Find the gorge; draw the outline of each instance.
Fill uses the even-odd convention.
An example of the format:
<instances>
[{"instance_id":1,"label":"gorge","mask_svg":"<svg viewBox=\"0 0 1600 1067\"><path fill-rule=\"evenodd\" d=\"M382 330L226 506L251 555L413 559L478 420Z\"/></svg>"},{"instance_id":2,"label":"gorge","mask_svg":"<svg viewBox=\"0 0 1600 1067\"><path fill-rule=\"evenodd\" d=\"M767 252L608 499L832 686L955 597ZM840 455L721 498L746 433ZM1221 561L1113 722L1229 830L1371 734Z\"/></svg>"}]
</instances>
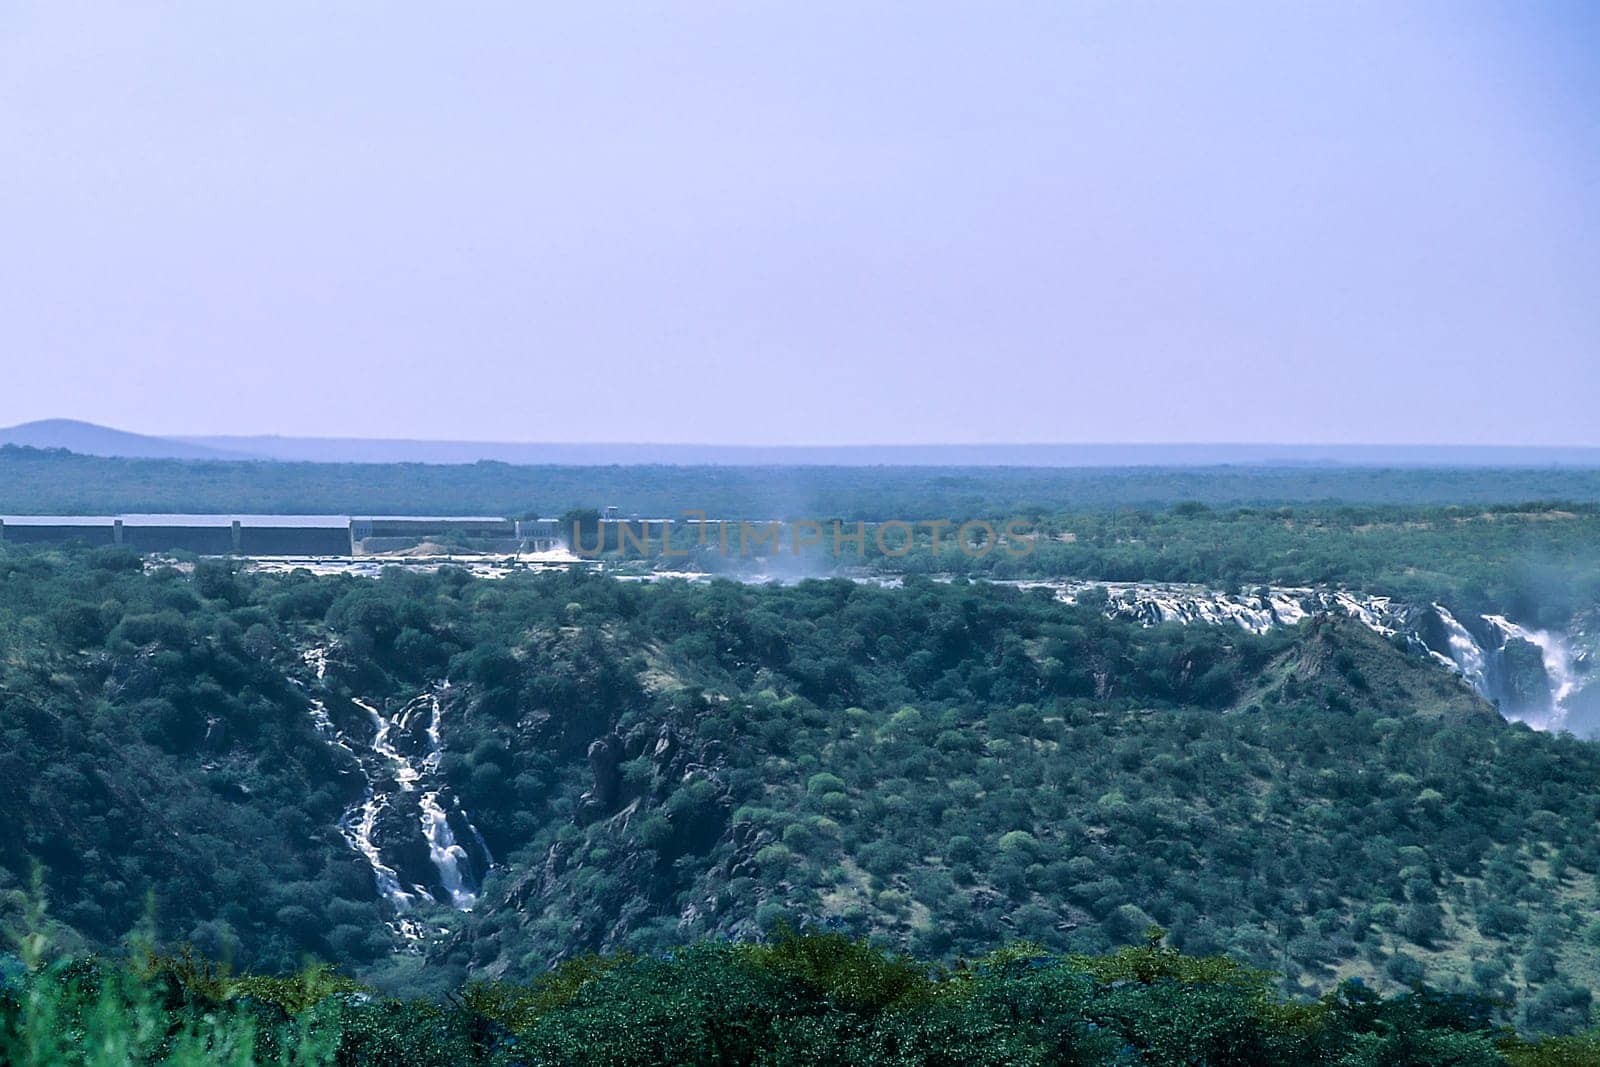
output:
<instances>
[{"instance_id":1,"label":"gorge","mask_svg":"<svg viewBox=\"0 0 1600 1067\"><path fill-rule=\"evenodd\" d=\"M1441 603L1413 603L1392 597L1332 589L1263 587L1251 592L1225 592L1203 585L1179 583L1104 583L1088 581L1018 582L1019 587L1047 587L1066 603L1095 602L1103 593L1105 613L1149 625L1164 623L1234 625L1258 635L1278 626L1292 626L1313 613L1336 612L1350 616L1381 636L1395 640L1413 652L1427 656L1458 675L1506 717L1541 730L1567 730L1585 737L1600 732L1600 694L1590 685L1600 637L1594 612L1578 617L1567 632L1529 629L1498 614L1473 615L1463 622Z\"/></svg>"},{"instance_id":2,"label":"gorge","mask_svg":"<svg viewBox=\"0 0 1600 1067\"><path fill-rule=\"evenodd\" d=\"M345 699L352 711L344 728L334 723L324 696L309 697L310 714L319 737L354 761L365 782L362 799L339 819L339 832L371 867L377 891L396 913L390 928L405 941L416 942L427 934L427 924L415 915L420 907L445 906L467 913L476 905L483 876L494 863L487 844L439 772L445 745L442 726L445 703L452 691L448 681L440 681L387 715L370 701L354 695ZM303 653L317 688L327 688L330 649L320 646Z\"/></svg>"}]
</instances>

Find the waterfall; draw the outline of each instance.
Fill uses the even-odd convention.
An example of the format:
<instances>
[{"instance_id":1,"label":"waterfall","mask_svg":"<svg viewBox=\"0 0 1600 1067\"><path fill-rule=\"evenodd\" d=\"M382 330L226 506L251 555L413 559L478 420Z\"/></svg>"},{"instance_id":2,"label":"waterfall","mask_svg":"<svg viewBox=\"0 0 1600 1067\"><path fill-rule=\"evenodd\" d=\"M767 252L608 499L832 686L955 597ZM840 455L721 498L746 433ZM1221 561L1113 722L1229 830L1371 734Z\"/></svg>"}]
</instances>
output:
<instances>
[{"instance_id":1,"label":"waterfall","mask_svg":"<svg viewBox=\"0 0 1600 1067\"><path fill-rule=\"evenodd\" d=\"M1378 634L1388 637L1396 632L1390 612L1391 603L1388 597L1369 597L1364 600L1344 591L1337 591L1332 594L1332 601L1347 613Z\"/></svg>"},{"instance_id":2,"label":"waterfall","mask_svg":"<svg viewBox=\"0 0 1600 1067\"><path fill-rule=\"evenodd\" d=\"M362 800L347 811L337 825L351 848L365 859L373 874L376 889L397 915L391 928L410 941L426 935L427 927L407 915L419 906L443 904L468 912L477 903L479 887L471 853L457 840L457 829L464 830L481 855L481 869L487 869L494 861L479 831L438 775L444 751L442 694L449 684L443 681L387 717L372 701L352 695L348 702L370 722L371 739L363 745L336 724L323 698L309 697L313 728L327 742L356 758L366 782ZM379 838L394 845L397 826L414 825L437 880L433 889L403 856L387 856ZM318 683L325 683L329 650L319 647L303 654ZM410 878L401 872L411 866Z\"/></svg>"},{"instance_id":3,"label":"waterfall","mask_svg":"<svg viewBox=\"0 0 1600 1067\"><path fill-rule=\"evenodd\" d=\"M1511 622L1501 615L1487 615L1483 617L1502 634L1502 645L1513 639L1523 640L1538 648L1550 687L1548 705L1541 709L1512 709L1526 716L1521 720L1538 729L1559 729L1565 724L1567 700L1579 689L1580 682L1573 670L1571 650L1565 638L1543 630L1531 630Z\"/></svg>"},{"instance_id":4,"label":"waterfall","mask_svg":"<svg viewBox=\"0 0 1600 1067\"><path fill-rule=\"evenodd\" d=\"M416 794L417 822L440 885L451 906L466 912L476 903L478 890L467 851L457 841L449 816L440 799L444 787L435 781L443 755L442 715L443 709L440 693L449 683L443 682L404 706L394 716L385 718L372 704L355 698L351 701L371 717L374 727L373 750L391 765L393 778L402 794ZM428 719L421 735L426 742L420 760L408 756L395 745L394 734L397 729L405 736L417 736L417 716L425 711ZM461 819L475 836L477 831L462 812ZM435 900L435 894L419 886L419 892ZM419 788L426 781L431 788Z\"/></svg>"},{"instance_id":5,"label":"waterfall","mask_svg":"<svg viewBox=\"0 0 1600 1067\"><path fill-rule=\"evenodd\" d=\"M491 868L495 867L495 861L487 843L477 828L470 820L466 820L466 826L481 854L486 868ZM463 817L465 820L465 814L463 810ZM459 800L457 804L459 810Z\"/></svg>"},{"instance_id":6,"label":"waterfall","mask_svg":"<svg viewBox=\"0 0 1600 1067\"><path fill-rule=\"evenodd\" d=\"M1481 695L1490 698L1486 653L1476 639L1443 605L1434 604L1432 608L1445 628L1450 659L1464 679Z\"/></svg>"},{"instance_id":7,"label":"waterfall","mask_svg":"<svg viewBox=\"0 0 1600 1067\"><path fill-rule=\"evenodd\" d=\"M1280 590L1271 590L1268 596L1269 607L1274 618L1280 624L1290 626L1296 625L1308 615L1300 598Z\"/></svg>"},{"instance_id":8,"label":"waterfall","mask_svg":"<svg viewBox=\"0 0 1600 1067\"><path fill-rule=\"evenodd\" d=\"M449 896L452 906L462 911L470 911L477 901L477 888L462 869L465 864L470 871L469 857L465 849L458 844L447 814L439 801L440 791L435 789L421 796L420 803L422 831L429 846L430 858L439 874L441 884ZM443 750L441 722L442 707L437 690L430 695L431 714L426 733L430 747L423 763L431 773L437 771ZM469 820L464 820L470 832L481 840L481 836Z\"/></svg>"},{"instance_id":9,"label":"waterfall","mask_svg":"<svg viewBox=\"0 0 1600 1067\"><path fill-rule=\"evenodd\" d=\"M383 862L381 852L374 840L377 820L387 804L386 799L377 795L369 785L362 803L341 821L340 827L354 848L364 856L373 870L378 892L400 912L406 912L418 900L418 893L409 891L402 887L398 873Z\"/></svg>"},{"instance_id":10,"label":"waterfall","mask_svg":"<svg viewBox=\"0 0 1600 1067\"><path fill-rule=\"evenodd\" d=\"M469 860L466 850L457 844L446 813L438 801L439 791L424 793L420 801L423 831L429 844L430 858L439 872L441 883L449 896L452 906L462 911L470 911L477 901L477 893L469 884L462 871L462 864Z\"/></svg>"},{"instance_id":11,"label":"waterfall","mask_svg":"<svg viewBox=\"0 0 1600 1067\"><path fill-rule=\"evenodd\" d=\"M1435 633L1420 606L1397 602L1391 598L1323 588L1269 588L1252 595L1233 595L1198 584L1149 582L1035 581L1015 583L1026 588L1051 588L1060 600L1073 603L1092 589L1106 592L1105 614L1150 626L1162 623L1236 625L1257 635L1279 625L1294 625L1314 612L1345 613L1382 637L1402 637L1410 647L1455 673L1485 699L1500 705L1503 714L1538 729L1561 729L1566 725L1569 704L1587 679L1566 635L1523 627L1499 615L1483 615L1483 630L1490 639L1487 645L1442 604L1428 605L1441 628ZM1526 641L1538 648L1550 689L1549 698L1532 707L1513 698L1502 652L1513 638Z\"/></svg>"},{"instance_id":12,"label":"waterfall","mask_svg":"<svg viewBox=\"0 0 1600 1067\"><path fill-rule=\"evenodd\" d=\"M358 698L350 698L353 704L367 713L373 721L375 733L372 743L373 750L393 765L393 776L403 793L413 791L422 772L392 745L391 735L398 719L403 725L406 709L394 718L386 718L371 704Z\"/></svg>"},{"instance_id":13,"label":"waterfall","mask_svg":"<svg viewBox=\"0 0 1600 1067\"><path fill-rule=\"evenodd\" d=\"M392 928L406 940L418 940L424 935L425 927L405 915L424 899L432 899L424 886L413 885L408 889L403 885L399 872L385 862L376 838L379 818L390 809L390 798L377 790L377 777L362 763L367 782L363 800L340 820L339 827L351 847L363 856L372 870L377 891L394 908L397 918ZM351 703L368 714L375 726L371 750L395 767L393 777L403 793L415 788L408 763L389 741L392 725L372 705L358 698L352 698ZM342 733L337 735L340 746L360 757L344 738ZM321 711L321 718L327 718L326 710L316 701Z\"/></svg>"},{"instance_id":14,"label":"waterfall","mask_svg":"<svg viewBox=\"0 0 1600 1067\"><path fill-rule=\"evenodd\" d=\"M1306 588L1270 588L1250 594L1231 594L1196 584L1140 582L1127 583L1070 581L1026 583L1031 587L1053 587L1059 598L1071 603L1088 590L1098 588L1108 593L1107 613L1153 625L1163 622L1221 624L1233 624L1258 635L1280 625L1293 626L1315 612L1338 611L1354 618L1381 635L1390 636L1404 629L1404 610L1389 597L1356 595L1342 590L1322 590Z\"/></svg>"}]
</instances>

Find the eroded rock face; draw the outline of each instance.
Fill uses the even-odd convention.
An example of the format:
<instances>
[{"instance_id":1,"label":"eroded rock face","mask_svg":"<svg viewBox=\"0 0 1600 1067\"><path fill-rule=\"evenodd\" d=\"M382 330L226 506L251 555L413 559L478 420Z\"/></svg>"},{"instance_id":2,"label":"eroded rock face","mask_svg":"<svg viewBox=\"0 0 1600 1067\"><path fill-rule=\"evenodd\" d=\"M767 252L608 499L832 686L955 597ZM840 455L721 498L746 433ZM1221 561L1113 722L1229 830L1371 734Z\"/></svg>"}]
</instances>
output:
<instances>
[{"instance_id":1,"label":"eroded rock face","mask_svg":"<svg viewBox=\"0 0 1600 1067\"><path fill-rule=\"evenodd\" d=\"M1497 664L1494 696L1505 713L1513 715L1526 710L1547 708L1552 700L1552 689L1542 650L1530 641L1513 636L1495 653Z\"/></svg>"},{"instance_id":2,"label":"eroded rock face","mask_svg":"<svg viewBox=\"0 0 1600 1067\"><path fill-rule=\"evenodd\" d=\"M752 835L749 825L730 826L731 806L722 742L696 737L682 720L638 724L623 735L611 731L593 739L586 749L593 781L581 799L575 821L591 828L587 840L559 840L550 846L542 862L519 871L486 906L494 911L518 913L521 922L534 922L551 913L580 916L572 928L570 954L620 947L631 930L661 913L681 892L694 890L694 878L723 878L730 862L754 872L753 853L773 840L771 833ZM466 925L435 950L441 958L460 954L488 975L508 967L493 938L482 938L476 926ZM580 873L594 865L595 844L605 851L604 879L583 878ZM696 876L677 864L686 855L709 856L707 869ZM708 886L693 913L716 914L720 901ZM732 862L723 852L739 853Z\"/></svg>"},{"instance_id":3,"label":"eroded rock face","mask_svg":"<svg viewBox=\"0 0 1600 1067\"><path fill-rule=\"evenodd\" d=\"M597 739L588 746L587 755L593 776L593 785L580 799L580 822L590 822L614 811L621 792L622 783L620 769L623 758L622 741L614 734L608 734Z\"/></svg>"},{"instance_id":4,"label":"eroded rock face","mask_svg":"<svg viewBox=\"0 0 1600 1067\"><path fill-rule=\"evenodd\" d=\"M371 840L385 860L401 878L402 884L411 887L425 887L436 880L436 873L432 868L426 843L417 831L417 817L413 808L394 803L386 806L376 813L372 827Z\"/></svg>"},{"instance_id":5,"label":"eroded rock face","mask_svg":"<svg viewBox=\"0 0 1600 1067\"><path fill-rule=\"evenodd\" d=\"M108 653L100 653L101 667L105 671L104 694L108 701L132 701L155 695L159 691L160 677L152 663L153 651L146 649L132 656L113 656Z\"/></svg>"}]
</instances>

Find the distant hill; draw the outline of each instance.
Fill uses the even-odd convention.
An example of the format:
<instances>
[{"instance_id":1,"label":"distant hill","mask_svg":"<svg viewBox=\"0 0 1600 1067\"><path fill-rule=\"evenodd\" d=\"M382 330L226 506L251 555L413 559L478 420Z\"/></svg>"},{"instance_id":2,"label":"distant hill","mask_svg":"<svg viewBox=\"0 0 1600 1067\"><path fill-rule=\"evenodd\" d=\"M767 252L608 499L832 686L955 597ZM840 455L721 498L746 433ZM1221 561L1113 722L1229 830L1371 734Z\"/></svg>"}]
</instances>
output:
<instances>
[{"instance_id":1,"label":"distant hill","mask_svg":"<svg viewBox=\"0 0 1600 1067\"><path fill-rule=\"evenodd\" d=\"M0 445L15 445L46 449L64 449L78 454L109 457L234 460L259 458L229 449L132 433L73 419L47 419L22 424L0 430Z\"/></svg>"},{"instance_id":2,"label":"distant hill","mask_svg":"<svg viewBox=\"0 0 1600 1067\"><path fill-rule=\"evenodd\" d=\"M1522 468L1563 467L1600 469L1600 448L1542 446L1089 443L1085 444L750 445L628 442L561 443L223 435L158 437L131 433L76 420L49 419L0 430L0 443L64 449L86 455L114 457L388 464L393 463L466 464L489 461L526 466L575 466L646 465L761 467L836 466L1102 468L1137 467L1509 467Z\"/></svg>"}]
</instances>

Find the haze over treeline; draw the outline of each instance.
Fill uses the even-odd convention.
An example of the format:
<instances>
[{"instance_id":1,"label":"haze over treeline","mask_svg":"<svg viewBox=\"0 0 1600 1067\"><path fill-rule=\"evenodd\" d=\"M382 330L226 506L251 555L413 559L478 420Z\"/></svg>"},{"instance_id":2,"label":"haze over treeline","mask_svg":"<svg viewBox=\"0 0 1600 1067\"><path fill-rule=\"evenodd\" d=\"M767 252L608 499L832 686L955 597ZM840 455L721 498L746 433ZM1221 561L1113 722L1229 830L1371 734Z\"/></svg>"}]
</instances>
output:
<instances>
[{"instance_id":1,"label":"haze over treeline","mask_svg":"<svg viewBox=\"0 0 1600 1067\"><path fill-rule=\"evenodd\" d=\"M1163 508L1186 500L1217 508L1305 503L1385 505L1514 506L1534 502L1600 503L1600 470L1588 468L1441 468L1216 466L1104 468L857 466L783 466L422 464L255 462L109 458L0 446L0 514L106 514L118 512L186 512L558 515L570 508L616 506L625 514L675 518L692 508L726 518L917 519L933 515L1006 517L1037 512L1127 508Z\"/></svg>"},{"instance_id":2,"label":"haze over treeline","mask_svg":"<svg viewBox=\"0 0 1600 1067\"><path fill-rule=\"evenodd\" d=\"M1253 465L1262 466L1516 467L1600 467L1600 448L1499 445L1244 444L1230 443L969 444L791 445L746 446L709 443L692 444L451 441L380 438L253 436L150 436L59 417L0 429L0 443L105 457L328 462L457 464L484 461L532 465L924 466L1088 467Z\"/></svg>"}]
</instances>

